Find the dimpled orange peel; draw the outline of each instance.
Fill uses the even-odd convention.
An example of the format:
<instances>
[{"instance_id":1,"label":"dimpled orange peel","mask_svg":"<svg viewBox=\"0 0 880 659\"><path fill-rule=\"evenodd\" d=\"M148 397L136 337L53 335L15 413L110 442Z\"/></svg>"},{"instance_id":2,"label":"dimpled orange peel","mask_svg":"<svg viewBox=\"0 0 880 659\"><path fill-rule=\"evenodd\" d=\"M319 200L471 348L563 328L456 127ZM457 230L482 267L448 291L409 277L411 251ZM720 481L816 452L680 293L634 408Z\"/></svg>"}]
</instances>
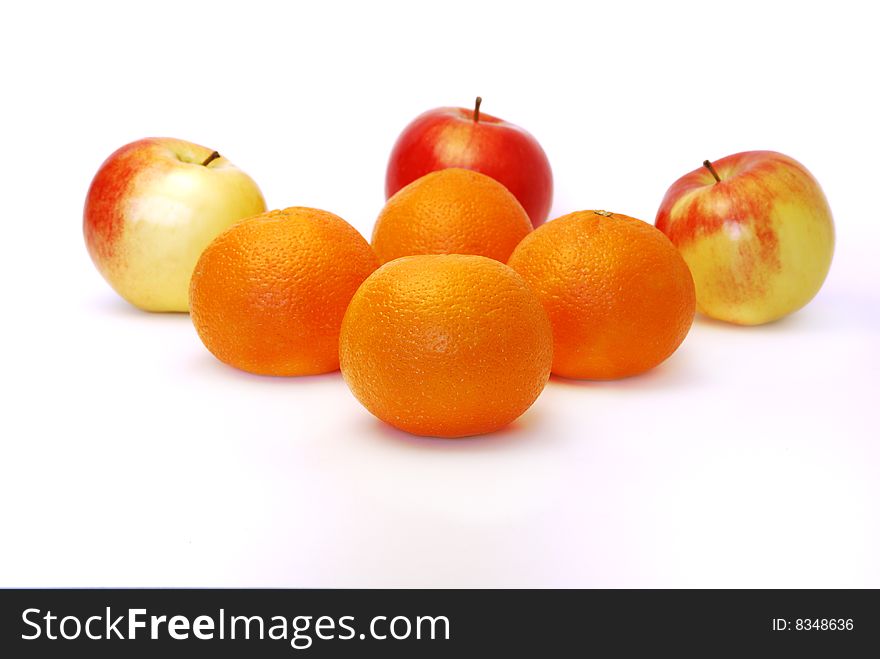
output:
<instances>
[{"instance_id":1,"label":"dimpled orange peel","mask_svg":"<svg viewBox=\"0 0 880 659\"><path fill-rule=\"evenodd\" d=\"M353 298L343 321L340 339L340 360L343 377L355 396L375 417L412 434L454 438L491 432L506 426L529 408L546 385L552 360L552 332L545 310L521 277L503 263L477 255L422 255L397 259L381 267L364 282Z\"/></svg>"},{"instance_id":2,"label":"dimpled orange peel","mask_svg":"<svg viewBox=\"0 0 880 659\"><path fill-rule=\"evenodd\" d=\"M387 202L376 222L372 237L372 245L382 263L404 256L422 254L477 254L505 262L515 247L533 228L526 212L517 200L504 186L488 176L474 171L457 168L449 168L430 173L414 181L397 192Z\"/></svg>"},{"instance_id":3,"label":"dimpled orange peel","mask_svg":"<svg viewBox=\"0 0 880 659\"><path fill-rule=\"evenodd\" d=\"M545 224L523 240L511 256L508 264L525 279L542 301L550 317L554 335L553 373L568 378L606 380L636 375L657 366L675 351L688 333L695 313L694 284L688 267L668 238L650 224L624 215L602 211L587 210L569 214Z\"/></svg>"},{"instance_id":4,"label":"dimpled orange peel","mask_svg":"<svg viewBox=\"0 0 880 659\"><path fill-rule=\"evenodd\" d=\"M338 341L340 325L347 306L357 288L379 264L367 241L351 226L338 216L322 210L294 207L269 212L243 220L217 237L202 254L196 266L190 285L190 304L192 320L204 345L220 360L237 368L257 374L286 376L320 374L338 369Z\"/></svg>"}]
</instances>

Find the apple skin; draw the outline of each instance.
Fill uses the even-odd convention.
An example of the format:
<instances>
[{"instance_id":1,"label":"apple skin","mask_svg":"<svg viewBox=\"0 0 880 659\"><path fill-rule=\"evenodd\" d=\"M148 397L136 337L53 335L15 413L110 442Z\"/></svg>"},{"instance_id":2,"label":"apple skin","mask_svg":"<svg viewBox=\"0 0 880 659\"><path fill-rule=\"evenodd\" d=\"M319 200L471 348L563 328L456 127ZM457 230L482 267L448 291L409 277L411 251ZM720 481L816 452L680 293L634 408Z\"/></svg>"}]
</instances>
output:
<instances>
[{"instance_id":1,"label":"apple skin","mask_svg":"<svg viewBox=\"0 0 880 659\"><path fill-rule=\"evenodd\" d=\"M657 213L655 224L677 247L690 268L696 285L697 309L709 317L741 325L758 325L779 319L803 307L814 297L821 287L829 270L834 250L834 225L829 205L818 183L806 168L794 159L774 151L749 151L728 156L712 163L720 181L704 166L680 178L668 190Z\"/></svg>"},{"instance_id":2,"label":"apple skin","mask_svg":"<svg viewBox=\"0 0 880 659\"><path fill-rule=\"evenodd\" d=\"M188 293L191 274L202 251L219 233L238 221L266 210L264 198L253 180L223 157L218 157L207 164L202 165L213 153L212 149L172 138L147 138L122 146L102 164L91 184L84 206L83 229L87 249L97 268L118 294L135 306L148 311L188 311Z\"/></svg>"},{"instance_id":3,"label":"apple skin","mask_svg":"<svg viewBox=\"0 0 880 659\"><path fill-rule=\"evenodd\" d=\"M454 167L474 170L492 177L510 190L523 206L535 227L543 223L550 212L553 193L552 171L547 156L535 138L522 128L482 112L475 122L475 109L444 107L425 112L410 123L399 136L392 150L386 172L386 199L411 182L433 171Z\"/></svg>"}]
</instances>

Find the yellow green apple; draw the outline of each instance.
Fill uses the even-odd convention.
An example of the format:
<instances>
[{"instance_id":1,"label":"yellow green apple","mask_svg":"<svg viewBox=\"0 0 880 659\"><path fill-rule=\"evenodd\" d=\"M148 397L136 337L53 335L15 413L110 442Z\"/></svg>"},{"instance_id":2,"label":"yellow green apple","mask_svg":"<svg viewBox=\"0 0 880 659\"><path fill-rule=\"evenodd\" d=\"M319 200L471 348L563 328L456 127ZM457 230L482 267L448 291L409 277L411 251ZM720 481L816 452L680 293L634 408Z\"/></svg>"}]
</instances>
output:
<instances>
[{"instance_id":1,"label":"yellow green apple","mask_svg":"<svg viewBox=\"0 0 880 659\"><path fill-rule=\"evenodd\" d=\"M212 149L181 140L168 138L147 138L122 146L103 163L92 181L85 203L83 224L85 241L90 255L97 268L118 294L135 306L150 311L188 311L188 291L191 274L202 251L220 232L243 218L265 212L266 206L261 191L250 177Z\"/></svg>"},{"instance_id":2,"label":"yellow green apple","mask_svg":"<svg viewBox=\"0 0 880 659\"><path fill-rule=\"evenodd\" d=\"M792 158L773 151L750 151L731 155L713 162L705 161L702 167L681 177L668 190L657 213L655 224L677 247L691 270L695 284L698 310L711 318L743 325L757 325L781 318L805 306L820 289L830 268L834 247L834 225L829 205L819 184L804 166Z\"/></svg>"}]
</instances>

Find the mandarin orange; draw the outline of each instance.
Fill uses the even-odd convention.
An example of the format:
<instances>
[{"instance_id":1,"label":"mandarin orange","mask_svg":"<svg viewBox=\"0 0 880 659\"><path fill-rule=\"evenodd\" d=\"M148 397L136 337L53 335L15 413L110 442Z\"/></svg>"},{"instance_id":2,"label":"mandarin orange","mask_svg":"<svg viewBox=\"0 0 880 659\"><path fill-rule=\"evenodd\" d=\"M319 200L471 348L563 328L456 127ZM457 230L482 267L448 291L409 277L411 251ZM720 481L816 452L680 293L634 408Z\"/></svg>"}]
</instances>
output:
<instances>
[{"instance_id":1,"label":"mandarin orange","mask_svg":"<svg viewBox=\"0 0 880 659\"><path fill-rule=\"evenodd\" d=\"M377 219L372 236L372 244L380 260L384 263L403 256L423 254L476 254L505 262L515 247L533 228L529 217L519 202L502 184L479 172L457 168L449 168L430 173L414 181L400 190L389 199Z\"/></svg>"},{"instance_id":2,"label":"mandarin orange","mask_svg":"<svg viewBox=\"0 0 880 659\"><path fill-rule=\"evenodd\" d=\"M425 255L400 258L381 267L367 279L354 296L344 318L340 338L340 360L343 377L358 400L378 418L402 430L419 435L459 437L492 432L510 423L530 407L547 383L552 359L552 333L547 315L540 302L519 275L499 261L476 255Z\"/></svg>"},{"instance_id":3,"label":"mandarin orange","mask_svg":"<svg viewBox=\"0 0 880 659\"><path fill-rule=\"evenodd\" d=\"M695 313L694 283L687 265L667 237L650 224L624 215L602 211L580 211L561 217L542 226L522 241L510 258L509 265L525 279L542 301L550 317L554 335L553 373L565 377L583 379L614 379L634 375L655 367L675 351L688 333Z\"/></svg>"},{"instance_id":4,"label":"mandarin orange","mask_svg":"<svg viewBox=\"0 0 880 659\"><path fill-rule=\"evenodd\" d=\"M190 286L190 306L192 320L204 345L220 360L245 371L266 375L307 375L329 372L338 369L338 341L340 325L347 306L357 288L378 265L374 252L364 238L340 217L325 211L300 207L269 212L246 219L220 234L203 252L195 268Z\"/></svg>"}]
</instances>

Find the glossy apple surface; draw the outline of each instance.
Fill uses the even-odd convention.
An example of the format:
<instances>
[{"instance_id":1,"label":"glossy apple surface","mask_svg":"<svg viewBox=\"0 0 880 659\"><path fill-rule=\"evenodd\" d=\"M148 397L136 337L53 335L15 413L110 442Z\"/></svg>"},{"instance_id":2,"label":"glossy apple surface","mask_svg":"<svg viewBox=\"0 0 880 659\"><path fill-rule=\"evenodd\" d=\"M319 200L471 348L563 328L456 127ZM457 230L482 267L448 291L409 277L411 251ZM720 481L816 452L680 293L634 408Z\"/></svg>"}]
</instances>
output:
<instances>
[{"instance_id":1,"label":"glossy apple surface","mask_svg":"<svg viewBox=\"0 0 880 659\"><path fill-rule=\"evenodd\" d=\"M757 325L781 318L805 306L820 289L830 268L834 247L834 225L829 205L819 184L805 167L790 157L771 151L751 151L732 155L710 163L682 177L669 188L658 211L655 224L678 248L691 270L695 282L698 310L712 318L743 325Z\"/></svg>"},{"instance_id":2,"label":"glossy apple surface","mask_svg":"<svg viewBox=\"0 0 880 659\"><path fill-rule=\"evenodd\" d=\"M479 98L476 107L472 109L445 107L427 111L411 122L403 131L394 145L388 164L386 176L386 199L411 182L433 171L453 167L475 170L491 177L505 185L524 207L535 227L546 221L551 208L553 192L552 172L547 156L535 138L522 128L479 111Z\"/></svg>"},{"instance_id":3,"label":"glossy apple surface","mask_svg":"<svg viewBox=\"0 0 880 659\"><path fill-rule=\"evenodd\" d=\"M147 138L127 144L112 154L101 166L92 182L85 202L83 224L85 241L90 255L97 268L118 294L135 306L150 311L188 311L188 293L190 277L201 252L219 233L239 220L265 211L266 207L261 191L250 177L211 149L181 140L166 138Z\"/></svg>"},{"instance_id":4,"label":"glossy apple surface","mask_svg":"<svg viewBox=\"0 0 880 659\"><path fill-rule=\"evenodd\" d=\"M91 183L83 212L83 230L87 248L97 268L118 294L135 306L148 311L189 311L189 281L196 263L203 250L219 233L239 220L266 211L266 203L260 190L251 178L226 159L210 149L186 141L168 138L146 138L123 146L104 161Z\"/></svg>"}]
</instances>

